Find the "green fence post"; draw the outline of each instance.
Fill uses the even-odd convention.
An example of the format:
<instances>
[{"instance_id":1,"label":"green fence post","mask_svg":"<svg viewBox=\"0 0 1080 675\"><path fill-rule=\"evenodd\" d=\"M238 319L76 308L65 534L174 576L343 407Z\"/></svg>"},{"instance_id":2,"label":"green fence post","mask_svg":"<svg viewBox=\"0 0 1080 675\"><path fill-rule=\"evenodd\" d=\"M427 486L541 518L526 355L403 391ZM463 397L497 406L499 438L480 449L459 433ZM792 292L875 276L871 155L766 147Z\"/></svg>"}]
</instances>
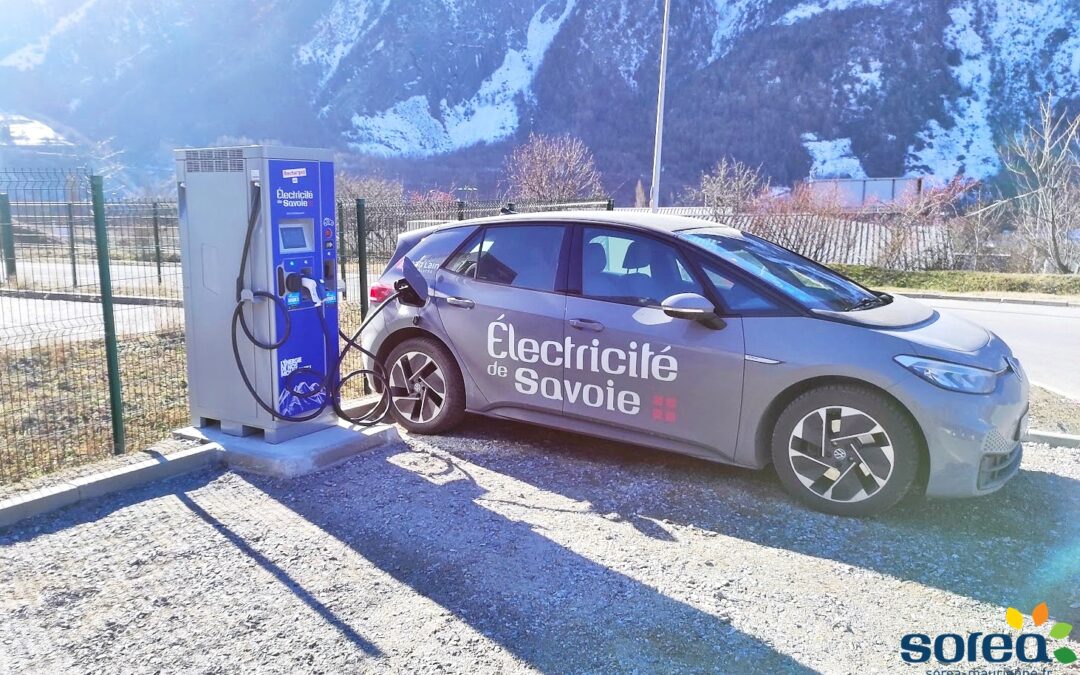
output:
<instances>
[{"instance_id":1,"label":"green fence post","mask_svg":"<svg viewBox=\"0 0 1080 675\"><path fill-rule=\"evenodd\" d=\"M457 200L457 219L462 222L465 218L465 202L462 200Z\"/></svg>"},{"instance_id":2,"label":"green fence post","mask_svg":"<svg viewBox=\"0 0 1080 675\"><path fill-rule=\"evenodd\" d=\"M613 198L609 198L607 199L606 210L609 211L613 211L615 207L615 202Z\"/></svg>"},{"instance_id":3,"label":"green fence post","mask_svg":"<svg viewBox=\"0 0 1080 675\"><path fill-rule=\"evenodd\" d=\"M102 177L94 174L91 179L92 206L94 221L95 244L97 256L104 328L114 454L123 454L125 447L125 434L121 380L118 355L118 343L115 325L109 258L109 253Z\"/></svg>"},{"instance_id":4,"label":"green fence post","mask_svg":"<svg viewBox=\"0 0 1080 675\"><path fill-rule=\"evenodd\" d=\"M153 237L155 253L155 258L157 274L157 279L160 286L162 283L162 251L160 238L159 205L156 201L152 203L153 227Z\"/></svg>"},{"instance_id":5,"label":"green fence post","mask_svg":"<svg viewBox=\"0 0 1080 675\"><path fill-rule=\"evenodd\" d=\"M367 317L369 307L366 230L366 199L358 198L355 205L356 211L358 254L360 297L362 317Z\"/></svg>"},{"instance_id":6,"label":"green fence post","mask_svg":"<svg viewBox=\"0 0 1080 675\"><path fill-rule=\"evenodd\" d=\"M67 220L69 240L69 251L72 281L72 289L77 288L78 284L75 225L74 210L74 206L72 202L68 202L66 206L67 208Z\"/></svg>"},{"instance_id":7,"label":"green fence post","mask_svg":"<svg viewBox=\"0 0 1080 675\"><path fill-rule=\"evenodd\" d=\"M337 221L338 243L338 257L340 282L337 287L342 298L347 300L348 294L347 290L346 267L346 245L344 227L344 202L339 200L337 203Z\"/></svg>"},{"instance_id":8,"label":"green fence post","mask_svg":"<svg viewBox=\"0 0 1080 675\"><path fill-rule=\"evenodd\" d=\"M11 283L17 275L14 235L9 195L5 193L0 193L0 250L2 254L7 280Z\"/></svg>"}]
</instances>

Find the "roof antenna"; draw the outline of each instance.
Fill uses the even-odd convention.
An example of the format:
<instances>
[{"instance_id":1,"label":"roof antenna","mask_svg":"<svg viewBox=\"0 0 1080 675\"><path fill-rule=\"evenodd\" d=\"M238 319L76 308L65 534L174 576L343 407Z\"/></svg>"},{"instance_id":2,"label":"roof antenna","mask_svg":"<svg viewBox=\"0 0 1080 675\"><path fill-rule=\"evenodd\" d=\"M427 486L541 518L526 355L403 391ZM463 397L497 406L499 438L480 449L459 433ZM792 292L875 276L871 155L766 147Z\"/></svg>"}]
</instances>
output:
<instances>
[{"instance_id":1,"label":"roof antenna","mask_svg":"<svg viewBox=\"0 0 1080 675\"><path fill-rule=\"evenodd\" d=\"M517 213L515 209L515 204L512 202L508 202L506 206L502 207L500 210L500 215L512 215Z\"/></svg>"}]
</instances>

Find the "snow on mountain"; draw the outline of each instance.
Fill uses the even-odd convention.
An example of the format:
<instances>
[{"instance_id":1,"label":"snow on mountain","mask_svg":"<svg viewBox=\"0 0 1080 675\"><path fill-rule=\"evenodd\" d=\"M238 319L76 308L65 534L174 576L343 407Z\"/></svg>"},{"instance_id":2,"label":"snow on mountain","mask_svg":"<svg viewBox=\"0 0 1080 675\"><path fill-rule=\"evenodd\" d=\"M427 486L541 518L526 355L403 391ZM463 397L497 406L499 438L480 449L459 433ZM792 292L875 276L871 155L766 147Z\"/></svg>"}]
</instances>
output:
<instances>
[{"instance_id":1,"label":"snow on mountain","mask_svg":"<svg viewBox=\"0 0 1080 675\"><path fill-rule=\"evenodd\" d=\"M806 133L802 135L803 143L812 160L809 177L814 178L866 178L867 175L859 160L853 153L851 139L847 138L827 139L819 139L814 133Z\"/></svg>"},{"instance_id":2,"label":"snow on mountain","mask_svg":"<svg viewBox=\"0 0 1080 675\"><path fill-rule=\"evenodd\" d=\"M379 20L386 12L391 0L383 0L376 2L369 0L335 0L328 13L316 22L316 35L297 50L297 61L301 64L317 64L322 70L319 86L324 88L334 75L342 61L375 26Z\"/></svg>"},{"instance_id":3,"label":"snow on mountain","mask_svg":"<svg viewBox=\"0 0 1080 675\"><path fill-rule=\"evenodd\" d=\"M480 85L475 94L466 100L454 103L441 99L434 115L428 99L423 96L413 96L378 114L365 116L353 115L351 119L353 129L346 133L351 148L364 153L385 156L428 156L501 140L510 137L518 128L520 119L518 103L519 99L534 103L531 85L548 49L563 24L574 8L576 0L553 0L541 6L531 18L522 45L507 49L502 62Z\"/></svg>"},{"instance_id":4,"label":"snow on mountain","mask_svg":"<svg viewBox=\"0 0 1080 675\"><path fill-rule=\"evenodd\" d=\"M74 145L57 131L43 122L19 115L8 115L0 114L0 145L8 145L29 147L42 146L69 146Z\"/></svg>"},{"instance_id":5,"label":"snow on mountain","mask_svg":"<svg viewBox=\"0 0 1080 675\"><path fill-rule=\"evenodd\" d=\"M786 25L790 25L813 18L824 13L841 11L865 7L879 7L893 2L896 0L820 0L816 2L804 2L799 4L785 13L775 23Z\"/></svg>"},{"instance_id":6,"label":"snow on mountain","mask_svg":"<svg viewBox=\"0 0 1080 675\"><path fill-rule=\"evenodd\" d=\"M946 104L946 111L952 122L951 126L945 127L936 119L929 120L925 129L918 134L917 144L909 148L906 164L909 172L946 177L962 173L968 176L983 178L994 174L1000 169L991 123L989 100L991 94L992 67L991 55L975 25L976 13L973 0L969 0L949 10L952 23L944 31L944 44L959 53L959 63L950 70L964 93Z\"/></svg>"},{"instance_id":7,"label":"snow on mountain","mask_svg":"<svg viewBox=\"0 0 1080 675\"><path fill-rule=\"evenodd\" d=\"M128 163L169 168L169 148L242 138L325 146L368 157L366 166L385 166L419 184L450 180L465 166L472 180L494 175L509 146L533 131L576 134L591 146L610 184L626 192L649 171L663 0L263 0L54 0L6 3L0 27L0 113L41 120L83 145L110 140ZM779 184L815 175L992 175L1000 169L994 146L1021 127L1034 108L1035 98L1048 92L1080 111L1080 2L1069 0L711 0L672 4L664 175L674 193L723 155L761 167Z\"/></svg>"}]
</instances>

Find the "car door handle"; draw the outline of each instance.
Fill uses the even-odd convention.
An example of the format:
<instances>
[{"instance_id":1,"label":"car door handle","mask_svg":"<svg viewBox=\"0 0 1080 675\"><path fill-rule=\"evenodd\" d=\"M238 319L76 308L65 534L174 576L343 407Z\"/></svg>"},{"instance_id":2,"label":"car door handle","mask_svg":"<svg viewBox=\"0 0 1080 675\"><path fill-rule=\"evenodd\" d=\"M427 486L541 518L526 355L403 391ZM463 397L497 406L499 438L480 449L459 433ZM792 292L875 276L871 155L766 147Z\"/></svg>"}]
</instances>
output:
<instances>
[{"instance_id":1,"label":"car door handle","mask_svg":"<svg viewBox=\"0 0 1080 675\"><path fill-rule=\"evenodd\" d=\"M465 298L455 297L447 297L446 302L452 306L459 307L469 309L473 308L475 303L471 300Z\"/></svg>"},{"instance_id":2,"label":"car door handle","mask_svg":"<svg viewBox=\"0 0 1080 675\"><path fill-rule=\"evenodd\" d=\"M600 322L584 319L572 319L568 322L573 328L581 330L589 330L597 332L604 330L604 325Z\"/></svg>"}]
</instances>

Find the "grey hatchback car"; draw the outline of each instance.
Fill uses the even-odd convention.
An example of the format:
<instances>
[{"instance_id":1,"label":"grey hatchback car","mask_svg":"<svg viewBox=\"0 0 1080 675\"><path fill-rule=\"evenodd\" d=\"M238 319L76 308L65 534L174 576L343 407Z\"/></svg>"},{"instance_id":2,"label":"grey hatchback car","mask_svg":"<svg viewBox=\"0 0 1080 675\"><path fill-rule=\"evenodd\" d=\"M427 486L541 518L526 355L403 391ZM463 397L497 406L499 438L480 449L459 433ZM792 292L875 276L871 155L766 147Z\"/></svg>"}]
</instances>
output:
<instances>
[{"instance_id":1,"label":"grey hatchback car","mask_svg":"<svg viewBox=\"0 0 1080 675\"><path fill-rule=\"evenodd\" d=\"M403 234L384 274L370 289L372 303L390 302L366 329L363 344L383 367L392 397L392 417L408 431L433 434L450 430L468 412L523 421L746 467L762 468L771 463L789 493L816 510L859 517L888 509L914 488L934 497L972 496L996 491L1019 470L1028 404L1028 383L1007 345L989 331L901 296L871 291L828 268L759 237L697 219L651 214L608 212L561 212L506 216L451 223ZM407 257L426 279L430 295L421 306L390 299Z\"/></svg>"}]
</instances>

